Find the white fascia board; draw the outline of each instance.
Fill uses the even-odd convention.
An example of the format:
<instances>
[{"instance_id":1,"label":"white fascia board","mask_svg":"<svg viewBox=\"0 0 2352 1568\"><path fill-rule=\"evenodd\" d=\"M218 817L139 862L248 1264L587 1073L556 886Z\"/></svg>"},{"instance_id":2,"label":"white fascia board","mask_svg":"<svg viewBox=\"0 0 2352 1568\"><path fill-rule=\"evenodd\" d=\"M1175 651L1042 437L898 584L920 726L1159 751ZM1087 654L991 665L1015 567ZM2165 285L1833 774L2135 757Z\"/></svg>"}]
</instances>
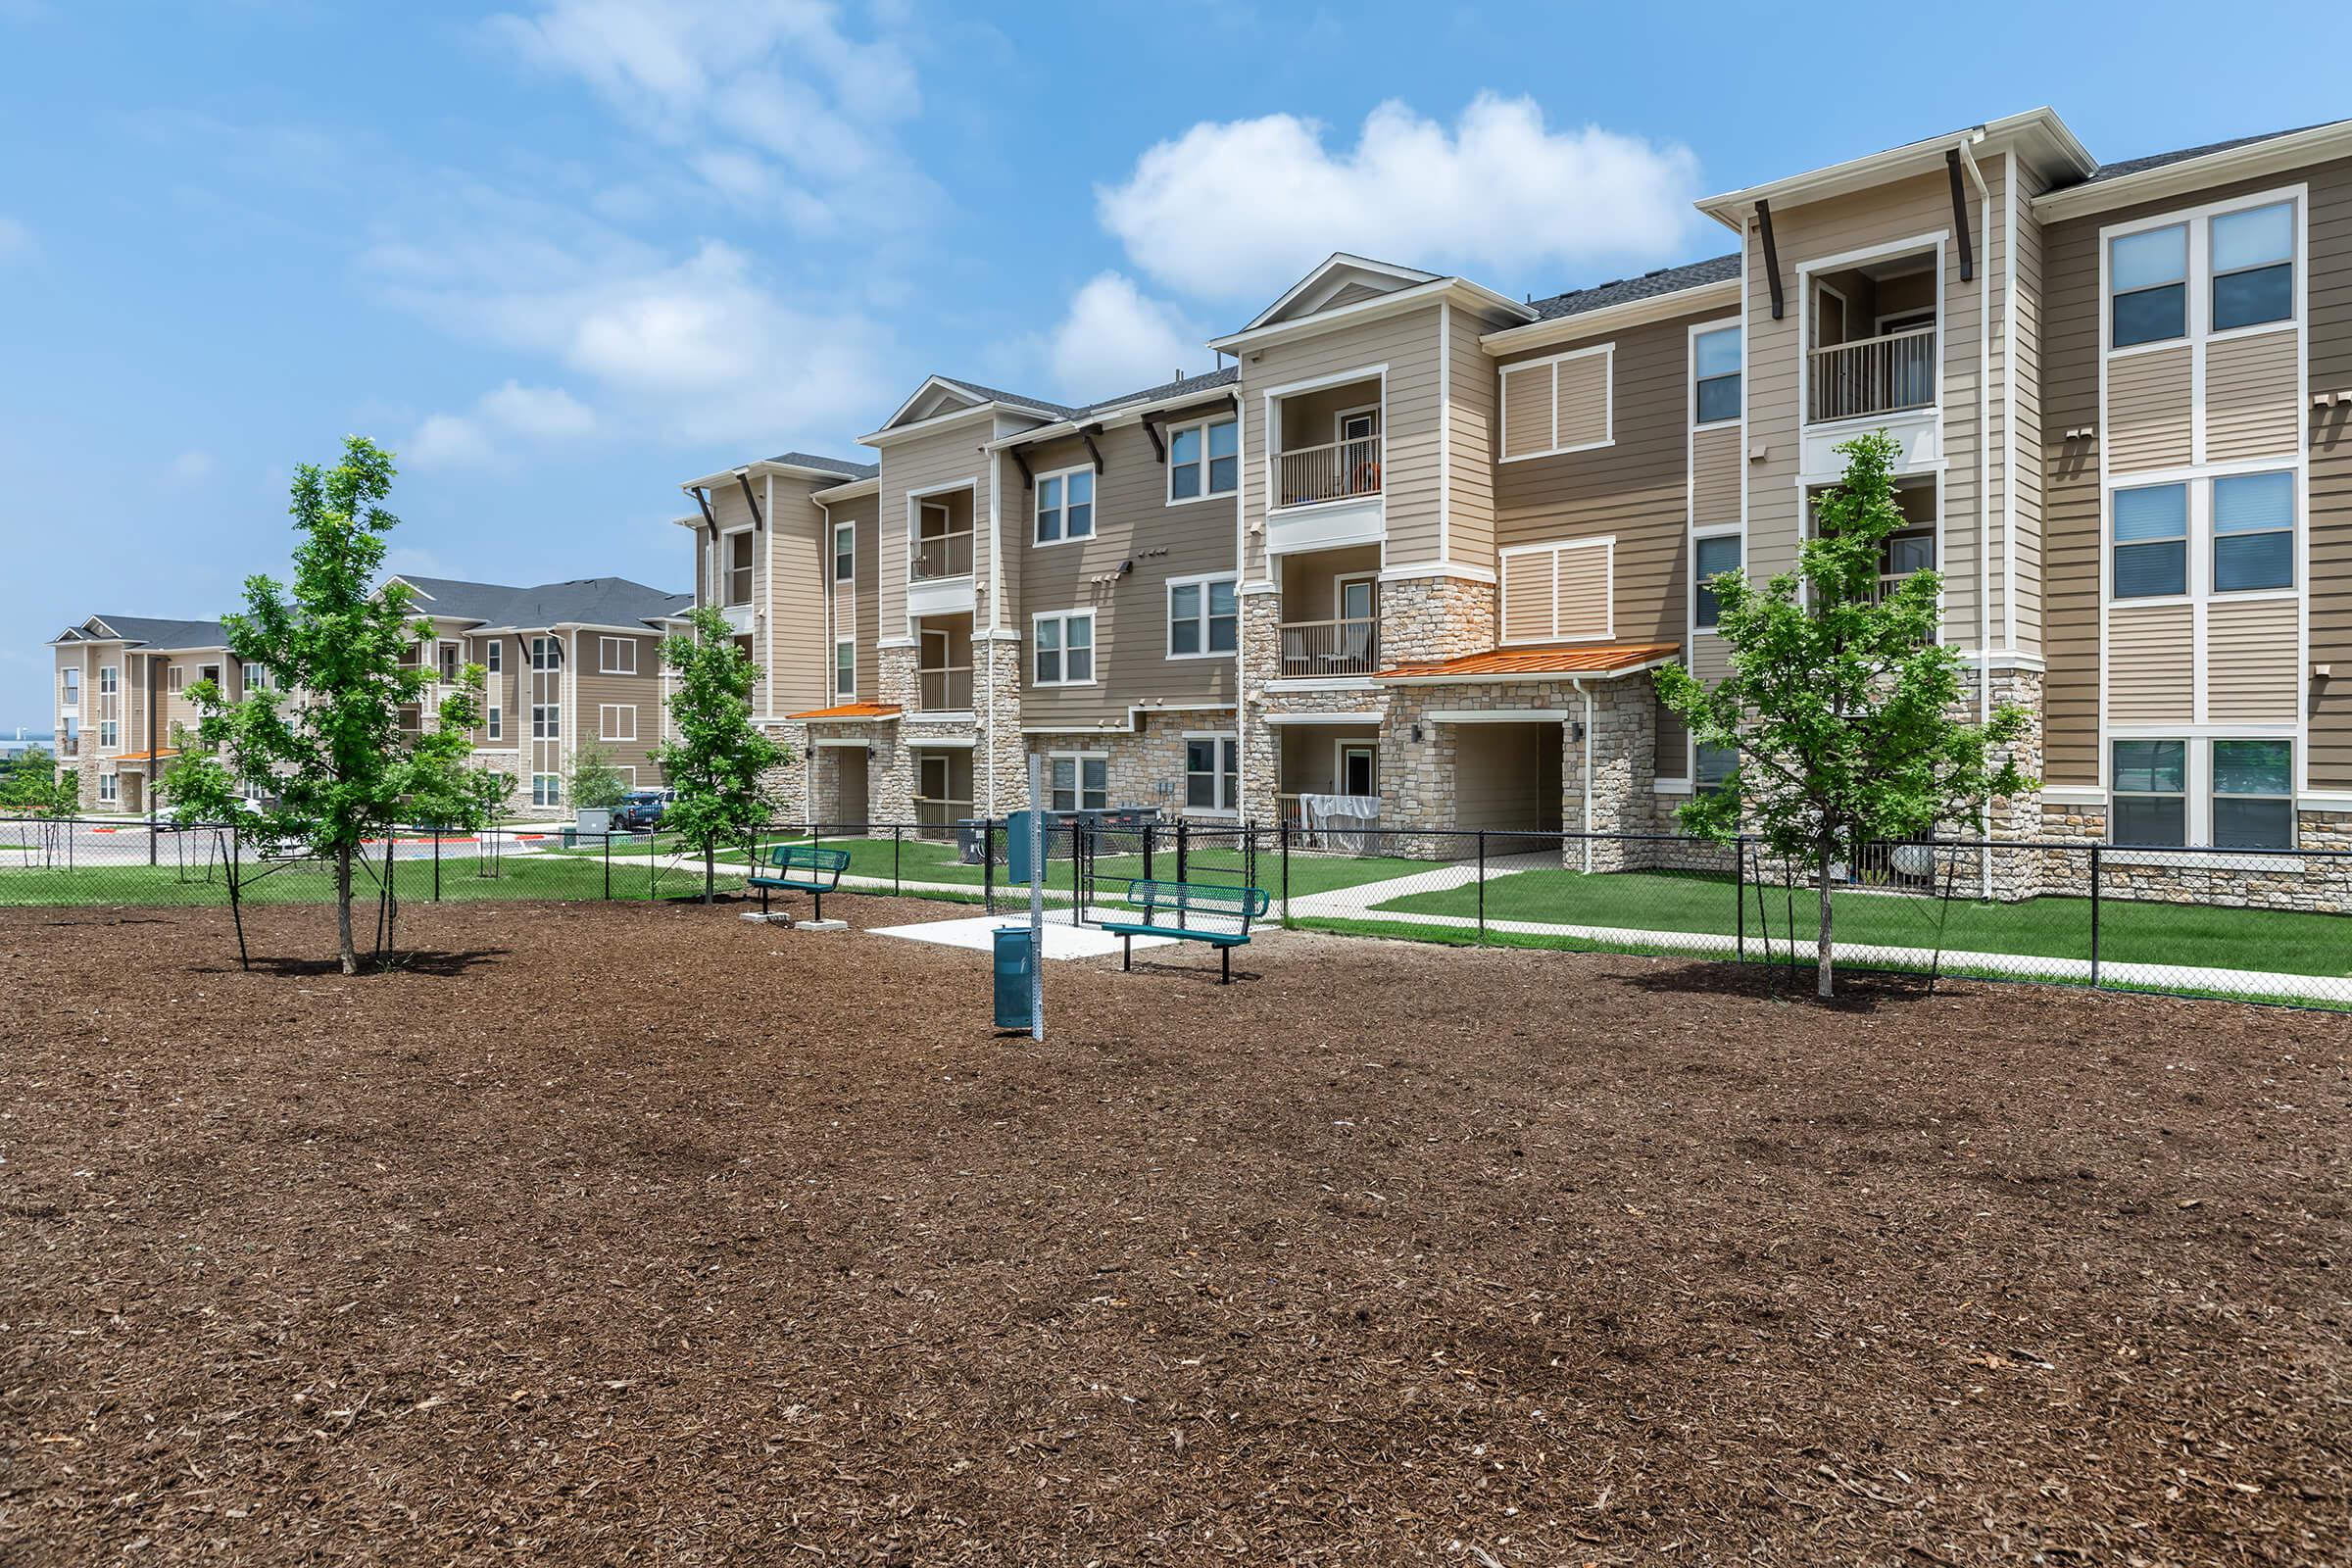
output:
<instances>
[{"instance_id":1,"label":"white fascia board","mask_svg":"<svg viewBox=\"0 0 2352 1568\"><path fill-rule=\"evenodd\" d=\"M1239 354L1244 350L1317 334L1436 304L1442 299L1452 299L1470 309L1525 319L1533 318L1532 307L1463 278L1447 277L1396 291L1293 321L1282 321L1209 340L1207 346L1221 352Z\"/></svg>"},{"instance_id":2,"label":"white fascia board","mask_svg":"<svg viewBox=\"0 0 2352 1568\"><path fill-rule=\"evenodd\" d=\"M1491 357L1547 346L1587 336L1609 334L1636 326L1713 310L1737 308L1741 296L1740 279L1734 277L1569 316L1501 329L1480 336L1480 345Z\"/></svg>"},{"instance_id":3,"label":"white fascia board","mask_svg":"<svg viewBox=\"0 0 2352 1568\"><path fill-rule=\"evenodd\" d=\"M2029 152L2040 168L2074 169L2079 175L2088 175L2097 163L2054 111L2045 106L1863 157L1707 198L1694 204L1698 210L1740 232L1758 200L1786 207L1863 190L1914 174L1941 170L1945 153L1966 143L1984 156L2013 144Z\"/></svg>"},{"instance_id":4,"label":"white fascia board","mask_svg":"<svg viewBox=\"0 0 2352 1568\"><path fill-rule=\"evenodd\" d=\"M2060 188L2030 198L2031 208L2046 221L2194 192L2215 184L2270 175L2323 161L2352 155L2352 122L2339 122L2096 182Z\"/></svg>"},{"instance_id":5,"label":"white fascia board","mask_svg":"<svg viewBox=\"0 0 2352 1568\"><path fill-rule=\"evenodd\" d=\"M811 499L820 505L828 507L879 493L880 479L876 476L856 480L811 492Z\"/></svg>"},{"instance_id":6,"label":"white fascia board","mask_svg":"<svg viewBox=\"0 0 2352 1568\"><path fill-rule=\"evenodd\" d=\"M1001 409L1044 420L1060 417L1047 411L1028 410L1020 406L985 403L967 407L922 420L870 433L858 438L860 444L881 448L944 430L965 422L991 416Z\"/></svg>"}]
</instances>

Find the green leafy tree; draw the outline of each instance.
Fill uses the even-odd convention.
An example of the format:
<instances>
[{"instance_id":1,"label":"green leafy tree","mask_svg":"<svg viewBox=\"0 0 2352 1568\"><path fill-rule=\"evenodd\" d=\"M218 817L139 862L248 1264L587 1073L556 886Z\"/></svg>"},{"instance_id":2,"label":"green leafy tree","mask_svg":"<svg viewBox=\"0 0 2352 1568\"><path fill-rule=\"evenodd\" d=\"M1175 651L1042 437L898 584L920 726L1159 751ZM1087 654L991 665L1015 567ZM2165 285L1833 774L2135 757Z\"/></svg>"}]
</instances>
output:
<instances>
[{"instance_id":1,"label":"green leafy tree","mask_svg":"<svg viewBox=\"0 0 2352 1568\"><path fill-rule=\"evenodd\" d=\"M619 806L627 795L629 786L626 778L611 760L609 754L598 744L592 741L583 743L575 753L565 784L568 798L578 809L608 809Z\"/></svg>"},{"instance_id":2,"label":"green leafy tree","mask_svg":"<svg viewBox=\"0 0 2352 1568\"><path fill-rule=\"evenodd\" d=\"M36 745L15 756L0 774L0 809L27 814L70 815L78 804L78 789L73 772L58 769L52 753Z\"/></svg>"},{"instance_id":3,"label":"green leafy tree","mask_svg":"<svg viewBox=\"0 0 2352 1568\"><path fill-rule=\"evenodd\" d=\"M443 821L445 812L495 796L495 786L474 782L467 763L485 679L479 665L466 665L458 688L439 703L435 724L403 731L401 710L420 705L435 673L428 662L409 657L432 625L411 613L412 591L399 582L373 587L385 555L384 535L399 520L381 507L395 473L391 454L357 436L346 439L341 463L328 470L305 464L296 470L289 508L298 536L290 587L259 574L246 581L246 612L222 617L228 646L237 662L263 666L270 677L231 704L211 679L187 688L202 717L162 782L177 819L230 823L265 842L300 843L334 867L339 958L345 975L359 969L352 924L353 873L365 843L404 815ZM265 799L248 805L247 789Z\"/></svg>"},{"instance_id":4,"label":"green leafy tree","mask_svg":"<svg viewBox=\"0 0 2352 1568\"><path fill-rule=\"evenodd\" d=\"M653 758L676 795L664 811L662 827L702 850L706 873L704 903L713 900L717 846L742 842L767 821L774 805L764 787L764 775L793 759L789 750L751 723L752 695L760 673L716 609L703 605L690 612L691 632L664 639L662 655L676 683L667 704L678 737L654 748Z\"/></svg>"},{"instance_id":5,"label":"green leafy tree","mask_svg":"<svg viewBox=\"0 0 2352 1568\"><path fill-rule=\"evenodd\" d=\"M1731 673L1711 687L1678 665L1657 671L1658 692L1700 746L1736 752L1736 764L1719 790L1699 795L1678 812L1687 830L1723 841L1752 830L1777 857L1813 869L1820 878L1816 995L1834 993L1832 869L1870 843L1928 836L1940 824L1971 821L1988 801L2031 787L2007 753L2031 721L2025 708L2002 704L1981 725L1963 720L1964 665L1956 652L1936 640L1939 574L1921 569L1880 594L1882 545L1905 521L1894 498L1890 466L1898 447L1883 431L1838 446L1847 464L1840 481L1817 503L1818 529L1800 548L1797 570L1774 576L1759 589L1735 570L1711 580Z\"/></svg>"}]
</instances>

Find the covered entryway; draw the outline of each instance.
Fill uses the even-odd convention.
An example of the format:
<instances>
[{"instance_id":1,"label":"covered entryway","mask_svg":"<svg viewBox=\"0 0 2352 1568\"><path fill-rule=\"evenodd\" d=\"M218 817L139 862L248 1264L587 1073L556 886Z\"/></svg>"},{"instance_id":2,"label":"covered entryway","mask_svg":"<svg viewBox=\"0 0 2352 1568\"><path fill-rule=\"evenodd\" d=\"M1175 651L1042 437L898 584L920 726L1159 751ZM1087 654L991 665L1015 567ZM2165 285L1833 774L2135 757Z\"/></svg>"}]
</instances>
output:
<instances>
[{"instance_id":1,"label":"covered entryway","mask_svg":"<svg viewBox=\"0 0 2352 1568\"><path fill-rule=\"evenodd\" d=\"M811 815L836 829L862 828L871 820L869 785L870 756L868 743L861 739L851 741L818 741L814 747L816 785Z\"/></svg>"},{"instance_id":2,"label":"covered entryway","mask_svg":"<svg viewBox=\"0 0 2352 1568\"><path fill-rule=\"evenodd\" d=\"M1452 723L1454 827L1505 831L1558 832L1562 825L1562 753L1565 725L1557 719L1513 720L1500 713L1494 719Z\"/></svg>"}]
</instances>

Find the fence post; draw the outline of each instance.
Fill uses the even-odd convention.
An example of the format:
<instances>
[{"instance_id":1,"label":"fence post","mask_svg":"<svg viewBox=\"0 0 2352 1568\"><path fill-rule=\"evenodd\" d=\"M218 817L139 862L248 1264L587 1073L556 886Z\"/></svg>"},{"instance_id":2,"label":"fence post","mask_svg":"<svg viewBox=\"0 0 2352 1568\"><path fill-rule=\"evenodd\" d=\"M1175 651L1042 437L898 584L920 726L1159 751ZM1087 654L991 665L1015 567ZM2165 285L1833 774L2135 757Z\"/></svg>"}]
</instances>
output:
<instances>
[{"instance_id":1,"label":"fence post","mask_svg":"<svg viewBox=\"0 0 2352 1568\"><path fill-rule=\"evenodd\" d=\"M1287 927L1292 923L1289 906L1291 898L1290 880L1291 858L1291 825L1289 817L1285 816L1280 819L1278 830L1281 887L1283 909L1283 923ZM1147 864L1147 878L1150 871Z\"/></svg>"},{"instance_id":2,"label":"fence post","mask_svg":"<svg viewBox=\"0 0 2352 1568\"><path fill-rule=\"evenodd\" d=\"M609 903L612 898L611 870L612 866L612 835L609 828L603 840L603 866L604 898Z\"/></svg>"},{"instance_id":3,"label":"fence post","mask_svg":"<svg viewBox=\"0 0 2352 1568\"><path fill-rule=\"evenodd\" d=\"M1486 889L1487 834L1485 829L1479 829L1476 836L1477 908L1477 931L1479 943L1483 944L1486 939Z\"/></svg>"},{"instance_id":4,"label":"fence post","mask_svg":"<svg viewBox=\"0 0 2352 1568\"><path fill-rule=\"evenodd\" d=\"M1156 824L1147 820L1142 827L1143 842L1142 857L1143 880L1153 880L1152 862L1153 858L1153 838Z\"/></svg>"},{"instance_id":5,"label":"fence post","mask_svg":"<svg viewBox=\"0 0 2352 1568\"><path fill-rule=\"evenodd\" d=\"M2101 874L2101 848L2096 842L2090 846L2090 983L2093 989L2099 987L2101 975L2100 934Z\"/></svg>"},{"instance_id":6,"label":"fence post","mask_svg":"<svg viewBox=\"0 0 2352 1568\"><path fill-rule=\"evenodd\" d=\"M893 860L893 888L894 896L900 896L902 879L901 866L901 859L903 852L903 842L904 824L894 824L893 829L894 854Z\"/></svg>"},{"instance_id":7,"label":"fence post","mask_svg":"<svg viewBox=\"0 0 2352 1568\"><path fill-rule=\"evenodd\" d=\"M1744 895L1745 840L1743 836L1735 836L1736 934L1736 962L1744 963Z\"/></svg>"},{"instance_id":8,"label":"fence post","mask_svg":"<svg viewBox=\"0 0 2352 1568\"><path fill-rule=\"evenodd\" d=\"M1181 883L1187 881L1189 854L1189 818L1180 815L1177 822L1177 872L1175 880Z\"/></svg>"},{"instance_id":9,"label":"fence post","mask_svg":"<svg viewBox=\"0 0 2352 1568\"><path fill-rule=\"evenodd\" d=\"M993 916L995 889L994 880L994 819L983 818L983 859L984 912Z\"/></svg>"},{"instance_id":10,"label":"fence post","mask_svg":"<svg viewBox=\"0 0 2352 1568\"><path fill-rule=\"evenodd\" d=\"M441 825L436 823L433 829L433 865L432 902L439 903L441 898Z\"/></svg>"}]
</instances>

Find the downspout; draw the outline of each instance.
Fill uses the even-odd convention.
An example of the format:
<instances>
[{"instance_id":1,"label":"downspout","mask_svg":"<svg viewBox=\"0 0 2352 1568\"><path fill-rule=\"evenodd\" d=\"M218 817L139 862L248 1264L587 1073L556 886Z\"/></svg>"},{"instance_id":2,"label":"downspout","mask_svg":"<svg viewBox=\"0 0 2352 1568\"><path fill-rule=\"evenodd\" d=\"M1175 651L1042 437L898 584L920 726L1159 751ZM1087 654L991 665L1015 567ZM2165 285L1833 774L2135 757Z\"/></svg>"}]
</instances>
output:
<instances>
[{"instance_id":1,"label":"downspout","mask_svg":"<svg viewBox=\"0 0 2352 1568\"><path fill-rule=\"evenodd\" d=\"M1978 529L1975 548L1979 559L1979 724L1988 723L1990 675L1989 539L1990 279L1992 269L1987 265L1976 268L1980 294L1980 340L1977 371L1978 411L1975 440L1978 450ZM1971 139L1960 142L1959 155L1977 192L1981 216L1978 243L1989 251L1990 206L1988 189L1974 157ZM1980 852L1981 897L1988 903L1992 896L1991 853ZM1981 808L1980 837L1990 841L1989 801Z\"/></svg>"},{"instance_id":2,"label":"downspout","mask_svg":"<svg viewBox=\"0 0 2352 1568\"><path fill-rule=\"evenodd\" d=\"M1583 760L1581 773L1583 852L1582 858L1584 872L1590 874L1592 869L1592 842L1591 836L1593 829L1592 797L1593 723L1594 710L1593 697L1582 677L1571 679L1570 685L1582 697L1584 716L1582 727Z\"/></svg>"}]
</instances>

